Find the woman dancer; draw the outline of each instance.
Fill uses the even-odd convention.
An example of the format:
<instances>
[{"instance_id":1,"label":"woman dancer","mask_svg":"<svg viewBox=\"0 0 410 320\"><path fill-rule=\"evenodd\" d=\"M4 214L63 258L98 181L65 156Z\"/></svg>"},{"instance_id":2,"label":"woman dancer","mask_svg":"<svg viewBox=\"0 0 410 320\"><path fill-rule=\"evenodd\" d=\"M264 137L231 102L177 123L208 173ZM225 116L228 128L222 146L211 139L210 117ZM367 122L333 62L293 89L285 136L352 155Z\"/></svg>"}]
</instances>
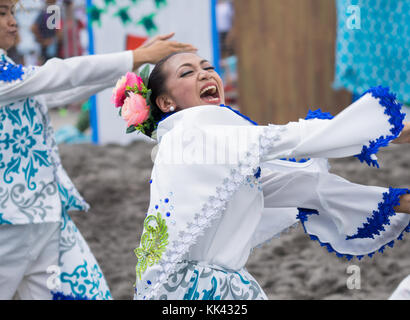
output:
<instances>
[{"instance_id":1,"label":"woman dancer","mask_svg":"<svg viewBox=\"0 0 410 320\"><path fill-rule=\"evenodd\" d=\"M144 63L155 63L168 54L182 50L193 50L193 46L167 40L173 35L160 36L153 39L140 49L113 54L78 57L65 60L51 59L42 67L24 67L16 64L7 56L6 51L14 45L17 33L17 27L14 15L15 0L0 0L0 216L0 299L11 299L17 291L21 299L111 299L111 294L98 264L80 233L66 212L73 210L88 210L88 205L80 195L62 167L48 114L47 108L83 100L104 89L114 86L116 80L122 73L136 69Z\"/></svg>"},{"instance_id":2,"label":"woman dancer","mask_svg":"<svg viewBox=\"0 0 410 320\"><path fill-rule=\"evenodd\" d=\"M180 53L168 57L158 63L150 75L148 88L152 90L150 97L150 116L130 123L134 128L156 138L159 144L151 177L151 197L140 245L135 251L138 259L136 270L135 299L267 299L265 293L244 267L251 250L299 221L310 236L341 257L370 255L387 245L391 246L406 231L410 231L410 194L409 189L372 187L354 184L328 172L327 158L357 155L360 160L377 166L375 154L380 146L386 146L389 142L410 143L409 123L403 123L404 116L393 95L381 87L371 89L357 101L335 117L312 111L306 119L284 125L258 126L248 118L224 105L224 94L222 81L209 62L192 53ZM130 110L147 110L136 105L144 105L144 99L138 100L136 93L146 93L145 87L130 87L121 111L124 119L131 119ZM283 158L311 158L299 163L279 160Z\"/></svg>"}]
</instances>

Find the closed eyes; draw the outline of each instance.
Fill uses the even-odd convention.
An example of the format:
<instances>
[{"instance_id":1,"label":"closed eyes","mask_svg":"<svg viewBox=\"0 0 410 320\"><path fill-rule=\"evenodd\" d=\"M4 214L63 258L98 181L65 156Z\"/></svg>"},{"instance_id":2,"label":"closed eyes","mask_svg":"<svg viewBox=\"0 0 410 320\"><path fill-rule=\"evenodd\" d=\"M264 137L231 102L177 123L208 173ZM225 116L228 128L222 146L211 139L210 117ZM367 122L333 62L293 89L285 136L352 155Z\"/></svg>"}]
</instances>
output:
<instances>
[{"instance_id":1,"label":"closed eyes","mask_svg":"<svg viewBox=\"0 0 410 320\"><path fill-rule=\"evenodd\" d=\"M192 70L188 70L190 71L183 72L180 77L182 78L183 77L189 76L188 75L193 73L193 71ZM215 67L211 66L209 67L202 68L207 71L211 70L215 70Z\"/></svg>"}]
</instances>

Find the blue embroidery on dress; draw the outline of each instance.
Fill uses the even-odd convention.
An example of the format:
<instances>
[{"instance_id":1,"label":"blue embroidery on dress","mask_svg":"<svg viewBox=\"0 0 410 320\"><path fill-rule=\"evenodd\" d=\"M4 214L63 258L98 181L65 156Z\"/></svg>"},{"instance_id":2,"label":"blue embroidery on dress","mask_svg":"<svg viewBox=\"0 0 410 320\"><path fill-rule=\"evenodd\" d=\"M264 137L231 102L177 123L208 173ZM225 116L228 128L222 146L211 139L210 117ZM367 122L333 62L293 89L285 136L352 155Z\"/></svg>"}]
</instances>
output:
<instances>
[{"instance_id":1,"label":"blue embroidery on dress","mask_svg":"<svg viewBox=\"0 0 410 320\"><path fill-rule=\"evenodd\" d=\"M258 125L258 123L252 120L248 117L244 115L237 110L236 110L229 106L222 104L221 103L220 107L224 107L232 111L240 116L254 125Z\"/></svg>"},{"instance_id":2,"label":"blue embroidery on dress","mask_svg":"<svg viewBox=\"0 0 410 320\"><path fill-rule=\"evenodd\" d=\"M317 236L309 234L311 240L317 241L321 246L326 248L329 253L335 253L338 258L346 258L349 262L355 256L348 254L343 254L338 252L332 247L330 243L325 243L321 242ZM305 232L308 233L305 226L305 222L308 221L308 217L313 214L319 215L319 211L315 210L303 208L298 208L299 213L296 218L300 220ZM388 243L382 246L376 251L367 254L371 259L376 252L383 253L386 246L393 247L395 242L394 239ZM398 241L403 239L404 232L410 232L410 223L401 233L397 239ZM356 257L359 261L365 256L363 255L357 255ZM407 191L410 192L410 190Z\"/></svg>"},{"instance_id":3,"label":"blue embroidery on dress","mask_svg":"<svg viewBox=\"0 0 410 320\"><path fill-rule=\"evenodd\" d=\"M72 292L75 297L80 297L92 299L102 298L100 290L99 292L100 281L103 277L102 273L96 264L93 267L89 268L85 259L83 264L77 266L71 274L64 272L61 275L61 282L69 284ZM111 294L107 291L104 298L111 297Z\"/></svg>"},{"instance_id":4,"label":"blue embroidery on dress","mask_svg":"<svg viewBox=\"0 0 410 320\"><path fill-rule=\"evenodd\" d=\"M53 297L51 298L54 300L90 300L90 299L84 296L80 295L75 295L75 296L71 294L70 295L66 295L61 292L51 292Z\"/></svg>"},{"instance_id":5,"label":"blue embroidery on dress","mask_svg":"<svg viewBox=\"0 0 410 320\"><path fill-rule=\"evenodd\" d=\"M355 156L362 162L366 162L369 166L373 166L379 168L379 165L376 159L371 156L377 153L380 147L386 147L392 140L396 139L404 128L403 121L405 117L405 114L401 112L402 105L396 101L396 95L390 92L388 87L385 88L381 86L377 86L370 89L363 93L361 97L368 93L370 93L374 98L378 99L380 104L385 108L384 114L389 115L389 123L394 126L389 130L392 134L385 137L383 136L369 142L369 146L363 146L362 150L360 154Z\"/></svg>"},{"instance_id":6,"label":"blue embroidery on dress","mask_svg":"<svg viewBox=\"0 0 410 320\"><path fill-rule=\"evenodd\" d=\"M0 61L0 81L7 82L12 82L16 80L22 80L22 76L24 75L23 66L21 65L15 65L3 60L4 61Z\"/></svg>"},{"instance_id":7,"label":"blue embroidery on dress","mask_svg":"<svg viewBox=\"0 0 410 320\"><path fill-rule=\"evenodd\" d=\"M314 111L308 110L308 113L306 117L305 116L305 120L316 119L332 119L334 118L332 114L327 112L322 112L320 108L318 109Z\"/></svg>"},{"instance_id":8,"label":"blue embroidery on dress","mask_svg":"<svg viewBox=\"0 0 410 320\"><path fill-rule=\"evenodd\" d=\"M41 135L44 129L42 124L35 121L36 115L36 109L30 105L35 101L26 98L23 108L13 108L14 104L10 104L2 108L0 115L2 121L1 126L4 130L3 122L7 119L14 128L4 133L0 132L0 151L2 151L0 158L0 169L5 169L3 175L3 181L10 185L14 180L13 175L17 175L24 174L25 181L29 190L35 190L37 185L33 180L38 172L40 167L47 167L51 166L48 153L44 148L45 142L43 141L42 145L36 141L35 136ZM6 151L8 155L12 154L6 164L4 157ZM28 125L23 126L23 118L27 119Z\"/></svg>"},{"instance_id":9,"label":"blue embroidery on dress","mask_svg":"<svg viewBox=\"0 0 410 320\"><path fill-rule=\"evenodd\" d=\"M346 240L350 240L360 238L370 238L374 239L374 235L380 235L380 232L385 231L384 225L390 225L390 218L396 214L393 208L400 204L400 196L405 194L410 193L410 189L405 189L393 188L389 187L389 192L383 193L383 202L378 204L378 210L373 211L373 216L367 219L367 223L364 223L362 227L358 229L356 234L347 237Z\"/></svg>"},{"instance_id":10,"label":"blue embroidery on dress","mask_svg":"<svg viewBox=\"0 0 410 320\"><path fill-rule=\"evenodd\" d=\"M295 158L280 158L279 160L292 162L299 163L303 163L308 161L311 159L307 159L303 158L298 160Z\"/></svg>"}]
</instances>

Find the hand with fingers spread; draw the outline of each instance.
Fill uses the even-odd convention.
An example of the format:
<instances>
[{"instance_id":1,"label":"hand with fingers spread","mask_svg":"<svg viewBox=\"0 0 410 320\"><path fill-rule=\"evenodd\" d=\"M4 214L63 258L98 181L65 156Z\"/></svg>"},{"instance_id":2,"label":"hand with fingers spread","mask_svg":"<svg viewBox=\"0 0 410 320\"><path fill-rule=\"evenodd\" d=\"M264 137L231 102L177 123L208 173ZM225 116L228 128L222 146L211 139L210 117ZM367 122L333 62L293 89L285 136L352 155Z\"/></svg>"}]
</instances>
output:
<instances>
[{"instance_id":1,"label":"hand with fingers spread","mask_svg":"<svg viewBox=\"0 0 410 320\"><path fill-rule=\"evenodd\" d=\"M155 64L168 55L177 52L196 52L197 50L193 45L168 40L174 36L174 32L166 35L160 35L148 40L144 45L139 48L134 50L134 69L139 68L142 64L147 63Z\"/></svg>"}]
</instances>

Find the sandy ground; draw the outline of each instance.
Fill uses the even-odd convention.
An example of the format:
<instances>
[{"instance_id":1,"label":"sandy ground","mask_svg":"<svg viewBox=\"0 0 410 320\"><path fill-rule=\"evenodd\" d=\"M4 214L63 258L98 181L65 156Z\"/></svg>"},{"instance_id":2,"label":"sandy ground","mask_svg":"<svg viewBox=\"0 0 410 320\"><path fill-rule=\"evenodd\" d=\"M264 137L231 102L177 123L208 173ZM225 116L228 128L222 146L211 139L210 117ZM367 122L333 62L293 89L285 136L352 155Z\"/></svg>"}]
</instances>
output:
<instances>
[{"instance_id":1,"label":"sandy ground","mask_svg":"<svg viewBox=\"0 0 410 320\"><path fill-rule=\"evenodd\" d=\"M81 193L91 205L91 210L87 213L73 213L72 217L89 244L101 266L115 299L132 299L136 260L133 251L138 245L143 223L149 200L149 182L152 165L150 155L153 145L139 141L127 146L61 145L60 150L63 164ZM378 254L371 259L366 257L361 261L354 260L349 262L338 258L304 234L303 229L299 227L279 239L275 239L261 248L254 250L247 264L248 271L254 275L271 299L386 299L404 277L410 274L410 235L406 235L404 240L397 242L394 248L387 248L384 254ZM391 146L379 153L379 161L381 169L370 168L353 158L331 160L332 171L354 182L369 185L404 187L410 187L410 146ZM361 288L352 290L347 288L347 280L350 275L346 272L349 265L360 266Z\"/></svg>"}]
</instances>

